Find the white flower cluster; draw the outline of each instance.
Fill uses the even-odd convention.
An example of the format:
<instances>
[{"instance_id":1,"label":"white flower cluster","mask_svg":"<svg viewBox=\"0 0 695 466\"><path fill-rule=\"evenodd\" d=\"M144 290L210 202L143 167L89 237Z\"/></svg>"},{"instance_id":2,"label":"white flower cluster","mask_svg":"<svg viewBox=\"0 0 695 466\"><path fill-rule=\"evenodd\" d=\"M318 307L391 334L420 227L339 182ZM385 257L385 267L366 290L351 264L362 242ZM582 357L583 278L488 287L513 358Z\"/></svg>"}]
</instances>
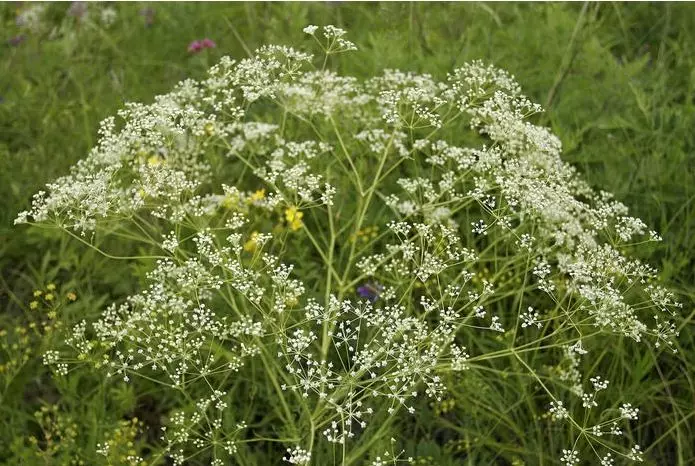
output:
<instances>
[{"instance_id":1,"label":"white flower cluster","mask_svg":"<svg viewBox=\"0 0 695 466\"><path fill-rule=\"evenodd\" d=\"M227 405L223 398L227 395L219 390L214 390L209 397L197 400L189 411L178 411L171 414L168 425L162 427L161 441L165 444L165 450L175 466L180 466L186 464L188 459L187 451L198 451L208 449L213 446L213 456L210 462L211 466L222 466L227 463L225 459L233 456L238 452L237 440L248 427L243 421L232 425L225 421L225 412Z\"/></svg>"},{"instance_id":2,"label":"white flower cluster","mask_svg":"<svg viewBox=\"0 0 695 466\"><path fill-rule=\"evenodd\" d=\"M587 422L590 418L590 410L598 406L597 397L599 392L608 388L609 381L598 376L589 378L594 390L590 393L582 391L579 395L585 412L581 436L589 442L596 457L602 466L609 466L614 464L615 459L614 454L633 461L641 461L641 451L639 445L634 445L629 452L622 452L600 439L607 435L615 437L620 437L625 435L620 426L621 422L638 419L639 409L634 407L629 403L624 403L617 409L606 409L599 416L599 422L593 424ZM579 427L580 425L565 406L562 400L550 402L548 413L553 421L562 421L571 423ZM561 460L567 465L572 465L579 462L578 453L574 449L570 450L563 450L563 456ZM597 452L600 447L611 449L602 456ZM615 415L616 410L620 415ZM575 441L574 447L578 446Z\"/></svg>"},{"instance_id":3,"label":"white flower cluster","mask_svg":"<svg viewBox=\"0 0 695 466\"><path fill-rule=\"evenodd\" d=\"M177 413L166 436L167 452L176 464L224 436L229 456L234 454L236 427L225 437L221 415L237 372L264 382L281 402L272 411L288 426L283 440L310 447L289 449L284 460L295 465L324 460L313 447L319 438L345 450L358 443L371 418L417 410L421 396L441 400L451 371L468 375L487 358L466 342L471 335L484 334L494 358L528 353L539 340L544 348L562 348L564 358L550 374L560 387L570 387L588 411L597 406L596 393L607 388L607 381L592 378L593 392L584 392L581 359L593 333L608 332L672 346L677 333L672 317L680 307L672 294L658 283L657 270L625 254L631 242L658 237L607 193L594 193L560 157L561 143L553 134L527 120L541 109L526 98L510 74L476 61L453 71L443 83L430 76L391 70L364 82L314 67L311 54L283 46L264 46L250 58L237 61L224 57L201 82L187 80L149 105L131 104L101 125L98 145L64 177L48 185L15 222L43 222L83 235L83 241L97 250L99 234L119 232L119 238L134 238L154 252L142 260L156 259L147 289L107 308L98 322L79 324L65 341L81 359L125 380L141 375L178 391L194 390L205 403ZM304 31L315 38L326 56L355 48L340 28L309 26ZM625 403L619 417L594 426L587 435L619 434L618 419L637 419L637 409ZM554 396L549 415L556 420L571 420L570 407ZM69 372L58 351L50 351L43 359L64 374ZM563 452L561 461L572 466L580 460L574 448ZM281 434L268 430L256 438ZM255 357L252 371L243 364Z\"/></svg>"},{"instance_id":4,"label":"white flower cluster","mask_svg":"<svg viewBox=\"0 0 695 466\"><path fill-rule=\"evenodd\" d=\"M356 45L343 37L347 34L347 31L332 25L328 25L321 27L325 41L325 43L321 42L316 33L319 29L319 27L314 25L309 25L303 29L303 32L314 37L322 47L325 53L328 55L335 53L358 50L357 49Z\"/></svg>"},{"instance_id":5,"label":"white flower cluster","mask_svg":"<svg viewBox=\"0 0 695 466\"><path fill-rule=\"evenodd\" d=\"M342 444L354 436L356 431L366 428L366 418L375 411L370 405L385 406L388 413L394 413L400 406L412 414L416 411L411 402L422 390L426 396L440 400L445 387L438 371L439 364L448 362L462 370L468 356L462 348L452 345L459 316L452 308L438 309L439 324L431 329L423 319L406 316L404 307L387 305L378 309L366 302L357 305L349 301L340 302L331 296L330 305L325 310L317 302L310 302L306 311L306 317L317 325L329 325L332 348L327 355L317 355L313 349L319 335L311 330L296 330L278 345L286 350L277 353L296 382L292 385L283 384L283 389L300 392L304 398L314 395L332 411L329 428L323 432L329 441ZM437 303L423 302L427 312L437 312Z\"/></svg>"},{"instance_id":6,"label":"white flower cluster","mask_svg":"<svg viewBox=\"0 0 695 466\"><path fill-rule=\"evenodd\" d=\"M50 38L62 33L75 34L79 29L71 25L72 22L89 23L107 28L113 25L118 19L118 11L111 6L95 2L73 1L68 7L64 8L61 15L50 14L47 3L34 2L30 5L20 9L14 22L20 29L33 33L50 32Z\"/></svg>"},{"instance_id":7,"label":"white flower cluster","mask_svg":"<svg viewBox=\"0 0 695 466\"><path fill-rule=\"evenodd\" d=\"M291 464L302 465L306 465L310 464L311 458L311 452L303 449L297 446L293 449L287 449L287 456L282 459Z\"/></svg>"}]
</instances>

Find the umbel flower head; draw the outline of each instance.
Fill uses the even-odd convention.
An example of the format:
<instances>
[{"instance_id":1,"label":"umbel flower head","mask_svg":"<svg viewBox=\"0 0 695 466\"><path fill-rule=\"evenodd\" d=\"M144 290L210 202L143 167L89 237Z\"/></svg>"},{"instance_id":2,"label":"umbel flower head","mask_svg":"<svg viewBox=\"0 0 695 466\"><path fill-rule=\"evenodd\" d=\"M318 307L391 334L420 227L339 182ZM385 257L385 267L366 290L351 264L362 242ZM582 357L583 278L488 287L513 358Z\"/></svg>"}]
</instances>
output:
<instances>
[{"instance_id":1,"label":"umbel flower head","mask_svg":"<svg viewBox=\"0 0 695 466\"><path fill-rule=\"evenodd\" d=\"M588 408L596 406L595 395L584 393L581 358L592 349L591 336L613 334L670 346L677 334L671 318L679 307L672 294L658 283L657 270L626 254L633 245L658 239L640 220L628 216L627 208L606 192L594 192L561 157L561 141L546 128L531 123L541 108L527 99L510 74L477 61L453 70L445 79L391 69L364 81L330 71L328 57L357 48L338 27L305 27L325 56L318 58L292 47L268 45L242 61L224 57L201 81L185 80L150 104L131 103L100 125L99 141L86 158L34 196L31 208L18 216L16 223L45 223L64 229L98 249L96 237L123 230L122 238L140 238L151 250L142 260L153 264L147 289L107 308L98 322L80 323L66 339L67 347L50 352L49 364L64 364L61 358L93 362L93 368L126 381L142 376L176 393L186 393L161 442L176 465L192 454L221 465L243 445L270 437L292 439L276 456L294 464L327 464L334 455L327 445L349 452L368 450L370 436L386 419L423 409L422 397L441 400L453 372L470 374L487 359L466 349L464 342L483 338L497 357L521 358L515 347L531 348L543 340L544 353L524 363L532 371L558 365L544 385L543 405L551 404L552 419L574 421L570 409L559 400L566 395L577 396ZM256 406L255 418L274 417L281 427L259 427L247 437L244 420L226 411L230 401L247 395L234 380L248 380L277 402ZM579 460L574 448L555 452L568 465ZM627 453L599 445L594 451L627 457ZM614 422L634 418L630 404ZM370 224L375 234L362 234Z\"/></svg>"}]
</instances>

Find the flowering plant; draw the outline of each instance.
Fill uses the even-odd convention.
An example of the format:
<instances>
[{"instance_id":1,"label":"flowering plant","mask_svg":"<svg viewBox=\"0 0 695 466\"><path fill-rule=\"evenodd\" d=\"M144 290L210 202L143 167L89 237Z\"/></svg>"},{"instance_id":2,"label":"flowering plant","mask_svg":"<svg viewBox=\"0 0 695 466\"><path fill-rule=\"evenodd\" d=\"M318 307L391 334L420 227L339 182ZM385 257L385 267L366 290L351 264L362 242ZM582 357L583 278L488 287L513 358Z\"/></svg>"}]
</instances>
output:
<instances>
[{"instance_id":1,"label":"flowering plant","mask_svg":"<svg viewBox=\"0 0 695 466\"><path fill-rule=\"evenodd\" d=\"M107 28L113 25L118 18L118 11L111 6L95 2L91 3L73 0L67 8L59 8L60 13L52 15L50 10L52 5L45 3L35 2L18 10L14 25L20 30L26 33L38 34L48 32L51 37L61 33L70 32L70 22L74 22Z\"/></svg>"},{"instance_id":2,"label":"flowering plant","mask_svg":"<svg viewBox=\"0 0 695 466\"><path fill-rule=\"evenodd\" d=\"M549 417L570 429L575 441L555 452L565 465L576 465L584 451L606 466L616 458L641 459L640 445L621 446L622 426L638 417L636 406L600 406L608 382L581 363L603 335L620 335L645 344L673 346L677 333L672 319L679 307L672 293L657 283L657 270L628 255L629 248L660 239L607 192L594 192L560 156L562 143L548 130L530 121L542 109L522 95L520 87L507 72L475 62L456 69L442 82L429 75L389 70L365 82L330 71L332 56L357 49L340 28L308 26L305 31L323 51L317 67L313 55L285 46L264 46L242 61L223 58L202 81L187 80L149 105L132 103L101 124L99 144L65 176L35 195L31 209L20 214L16 222L52 225L115 260L142 261L152 266L142 291L108 307L96 322L81 322L43 359L63 377L82 364L131 384L145 379L178 400L160 434L161 453L177 464L228 464L262 448L291 464L390 464L406 459L385 437L390 426L429 407L423 398L441 402L452 385L498 371L498 360L512 361L541 389L532 402L546 405ZM115 238L133 254L119 257L104 247L106 237Z\"/></svg>"}]
</instances>

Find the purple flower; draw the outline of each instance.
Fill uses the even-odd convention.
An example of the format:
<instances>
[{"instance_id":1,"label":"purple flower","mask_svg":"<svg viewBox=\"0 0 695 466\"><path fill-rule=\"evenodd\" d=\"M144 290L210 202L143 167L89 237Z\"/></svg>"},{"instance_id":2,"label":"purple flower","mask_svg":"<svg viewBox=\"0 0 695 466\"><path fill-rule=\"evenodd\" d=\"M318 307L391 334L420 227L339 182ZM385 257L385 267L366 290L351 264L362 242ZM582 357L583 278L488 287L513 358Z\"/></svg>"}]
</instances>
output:
<instances>
[{"instance_id":1,"label":"purple flower","mask_svg":"<svg viewBox=\"0 0 695 466\"><path fill-rule=\"evenodd\" d=\"M379 297L379 294L383 291L384 287L377 283L372 282L368 282L357 288L357 292L361 297L366 299L373 303L377 301Z\"/></svg>"},{"instance_id":2,"label":"purple flower","mask_svg":"<svg viewBox=\"0 0 695 466\"><path fill-rule=\"evenodd\" d=\"M200 40L195 40L189 44L188 48L188 52L193 53L197 53L207 48L216 48L216 44L212 39L207 38Z\"/></svg>"},{"instance_id":3,"label":"purple flower","mask_svg":"<svg viewBox=\"0 0 695 466\"><path fill-rule=\"evenodd\" d=\"M192 41L188 46L188 52L191 53L197 53L201 51L203 47L202 46L201 42L197 40Z\"/></svg>"},{"instance_id":4,"label":"purple flower","mask_svg":"<svg viewBox=\"0 0 695 466\"><path fill-rule=\"evenodd\" d=\"M204 48L214 48L216 47L216 43L213 40L206 38L201 41L201 46Z\"/></svg>"},{"instance_id":5,"label":"purple flower","mask_svg":"<svg viewBox=\"0 0 695 466\"><path fill-rule=\"evenodd\" d=\"M13 37L8 40L8 44L15 47L21 44L25 40L25 36L23 35L18 35Z\"/></svg>"}]
</instances>

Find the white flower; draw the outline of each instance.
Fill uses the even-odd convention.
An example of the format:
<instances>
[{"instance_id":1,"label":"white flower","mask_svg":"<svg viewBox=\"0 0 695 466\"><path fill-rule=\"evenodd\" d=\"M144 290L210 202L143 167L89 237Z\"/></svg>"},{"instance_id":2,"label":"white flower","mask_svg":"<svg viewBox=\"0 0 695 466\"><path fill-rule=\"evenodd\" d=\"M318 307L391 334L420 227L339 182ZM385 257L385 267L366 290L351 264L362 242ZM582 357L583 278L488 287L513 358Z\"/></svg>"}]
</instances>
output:
<instances>
[{"instance_id":1,"label":"white flower","mask_svg":"<svg viewBox=\"0 0 695 466\"><path fill-rule=\"evenodd\" d=\"M287 455L283 457L283 460L291 464L300 465L306 465L310 464L311 458L311 452L310 452L298 446L292 449L287 448Z\"/></svg>"},{"instance_id":2,"label":"white flower","mask_svg":"<svg viewBox=\"0 0 695 466\"><path fill-rule=\"evenodd\" d=\"M578 454L575 450L571 450L563 449L562 452L563 453L560 459L566 466L573 466L579 463L579 458Z\"/></svg>"},{"instance_id":3,"label":"white flower","mask_svg":"<svg viewBox=\"0 0 695 466\"><path fill-rule=\"evenodd\" d=\"M562 400L557 400L559 401L554 401L550 403L549 411L553 420L557 421L569 418L569 414L567 410L564 406Z\"/></svg>"},{"instance_id":4,"label":"white flower","mask_svg":"<svg viewBox=\"0 0 695 466\"><path fill-rule=\"evenodd\" d=\"M639 409L634 407L629 403L625 403L620 406L621 417L625 419L632 420L638 420Z\"/></svg>"},{"instance_id":5,"label":"white flower","mask_svg":"<svg viewBox=\"0 0 695 466\"><path fill-rule=\"evenodd\" d=\"M534 326L538 328L542 328L542 323L538 320L539 316L539 313L529 306L526 312L522 313L520 317L522 321L521 327L524 328Z\"/></svg>"},{"instance_id":6,"label":"white flower","mask_svg":"<svg viewBox=\"0 0 695 466\"><path fill-rule=\"evenodd\" d=\"M303 30L303 32L310 35L314 35L317 30L318 30L318 26L312 25L307 25Z\"/></svg>"}]
</instances>

